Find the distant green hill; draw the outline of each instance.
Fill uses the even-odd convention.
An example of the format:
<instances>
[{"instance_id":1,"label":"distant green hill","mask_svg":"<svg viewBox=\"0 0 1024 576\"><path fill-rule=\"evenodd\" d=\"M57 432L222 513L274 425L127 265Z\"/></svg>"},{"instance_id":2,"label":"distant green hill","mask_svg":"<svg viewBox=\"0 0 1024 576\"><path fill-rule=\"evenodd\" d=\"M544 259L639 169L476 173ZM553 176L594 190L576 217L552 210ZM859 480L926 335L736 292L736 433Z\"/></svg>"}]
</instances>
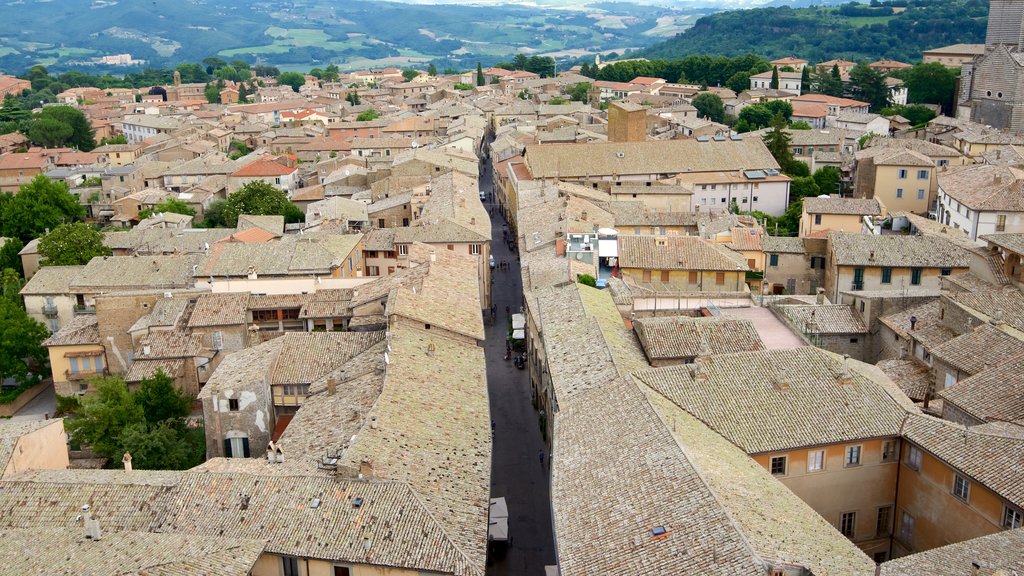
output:
<instances>
[{"instance_id":1,"label":"distant green hill","mask_svg":"<svg viewBox=\"0 0 1024 576\"><path fill-rule=\"evenodd\" d=\"M908 62L920 61L922 50L957 43L984 43L989 0L912 0L874 7L852 3L837 7L815 7L794 9L787 7L741 10L712 14L699 19L692 28L666 41L630 55L634 57L661 58L677 58L690 54L740 55L753 52L772 58L795 56L815 62L838 58L857 60L872 60L887 58Z\"/></svg>"}]
</instances>

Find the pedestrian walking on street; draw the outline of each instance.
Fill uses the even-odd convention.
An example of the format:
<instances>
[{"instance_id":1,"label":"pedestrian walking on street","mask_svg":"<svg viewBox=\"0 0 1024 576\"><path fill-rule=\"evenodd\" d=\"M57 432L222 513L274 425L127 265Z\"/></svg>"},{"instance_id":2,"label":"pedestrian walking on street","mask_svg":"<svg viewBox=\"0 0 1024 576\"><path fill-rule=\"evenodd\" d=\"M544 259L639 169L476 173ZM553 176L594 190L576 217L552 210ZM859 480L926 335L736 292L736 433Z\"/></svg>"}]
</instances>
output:
<instances>
[{"instance_id":1,"label":"pedestrian walking on street","mask_svg":"<svg viewBox=\"0 0 1024 576\"><path fill-rule=\"evenodd\" d=\"M506 316L510 316L510 307L508 306L506 306Z\"/></svg>"},{"instance_id":2,"label":"pedestrian walking on street","mask_svg":"<svg viewBox=\"0 0 1024 576\"><path fill-rule=\"evenodd\" d=\"M539 461L542 468L544 467L545 458L545 454L543 449L540 449L538 455Z\"/></svg>"}]
</instances>

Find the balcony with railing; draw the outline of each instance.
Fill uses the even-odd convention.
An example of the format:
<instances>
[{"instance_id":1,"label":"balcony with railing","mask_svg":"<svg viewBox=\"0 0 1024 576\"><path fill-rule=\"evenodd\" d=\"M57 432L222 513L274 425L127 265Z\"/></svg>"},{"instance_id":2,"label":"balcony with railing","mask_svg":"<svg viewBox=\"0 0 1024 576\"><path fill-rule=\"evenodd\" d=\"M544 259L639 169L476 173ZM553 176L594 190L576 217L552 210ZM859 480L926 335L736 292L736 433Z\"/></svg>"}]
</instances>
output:
<instances>
[{"instance_id":1,"label":"balcony with railing","mask_svg":"<svg viewBox=\"0 0 1024 576\"><path fill-rule=\"evenodd\" d=\"M79 370L77 371L65 370L65 375L66 381L81 381L96 377L109 375L109 372L105 368L98 370Z\"/></svg>"},{"instance_id":2,"label":"balcony with railing","mask_svg":"<svg viewBox=\"0 0 1024 576\"><path fill-rule=\"evenodd\" d=\"M859 280L853 280L851 289L854 291L860 291L864 289L864 284L863 280L857 281Z\"/></svg>"},{"instance_id":3,"label":"balcony with railing","mask_svg":"<svg viewBox=\"0 0 1024 576\"><path fill-rule=\"evenodd\" d=\"M96 312L95 306L92 306L76 304L73 309L75 315L95 314Z\"/></svg>"},{"instance_id":4,"label":"balcony with railing","mask_svg":"<svg viewBox=\"0 0 1024 576\"><path fill-rule=\"evenodd\" d=\"M42 307L42 314L49 318L56 317L58 314L58 310L56 304L44 304Z\"/></svg>"}]
</instances>

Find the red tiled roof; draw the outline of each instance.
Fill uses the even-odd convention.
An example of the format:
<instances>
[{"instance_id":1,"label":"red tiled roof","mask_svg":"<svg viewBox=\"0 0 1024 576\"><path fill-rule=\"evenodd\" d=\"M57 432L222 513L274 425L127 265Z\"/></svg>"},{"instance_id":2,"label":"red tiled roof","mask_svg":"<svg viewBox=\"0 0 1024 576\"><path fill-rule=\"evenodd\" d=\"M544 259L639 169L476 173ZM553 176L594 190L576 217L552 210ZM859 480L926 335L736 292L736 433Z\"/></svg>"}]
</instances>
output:
<instances>
[{"instance_id":1,"label":"red tiled roof","mask_svg":"<svg viewBox=\"0 0 1024 576\"><path fill-rule=\"evenodd\" d=\"M252 177L275 176L282 176L292 174L297 169L286 166L274 161L264 160L257 160L230 174L236 177Z\"/></svg>"}]
</instances>

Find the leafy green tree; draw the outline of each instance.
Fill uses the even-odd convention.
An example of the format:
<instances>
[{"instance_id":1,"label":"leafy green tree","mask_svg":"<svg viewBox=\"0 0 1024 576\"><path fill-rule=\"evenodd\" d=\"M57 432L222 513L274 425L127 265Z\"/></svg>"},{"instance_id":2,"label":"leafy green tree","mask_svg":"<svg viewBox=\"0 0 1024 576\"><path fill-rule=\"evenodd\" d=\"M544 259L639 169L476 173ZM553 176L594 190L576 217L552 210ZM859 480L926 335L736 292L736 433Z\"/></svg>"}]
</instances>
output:
<instances>
[{"instance_id":1,"label":"leafy green tree","mask_svg":"<svg viewBox=\"0 0 1024 576\"><path fill-rule=\"evenodd\" d=\"M823 166L814 172L813 178L821 193L826 194L836 194L840 193L839 186L841 179L841 173L838 168L831 166Z\"/></svg>"},{"instance_id":2,"label":"leafy green tree","mask_svg":"<svg viewBox=\"0 0 1024 576\"><path fill-rule=\"evenodd\" d=\"M436 74L438 74L436 66L432 63L428 65L428 67L427 71L428 75L433 77L438 75Z\"/></svg>"},{"instance_id":3,"label":"leafy green tree","mask_svg":"<svg viewBox=\"0 0 1024 576\"><path fill-rule=\"evenodd\" d=\"M190 468L202 462L205 454L205 441L202 437L199 444L194 440L183 440L183 438L195 437L194 431L169 422L164 422L149 426L139 423L132 424L123 429L118 438L119 449L132 454L134 468L146 470L182 470ZM111 457L115 462L120 458Z\"/></svg>"},{"instance_id":4,"label":"leafy green tree","mask_svg":"<svg viewBox=\"0 0 1024 576\"><path fill-rule=\"evenodd\" d=\"M85 397L76 417L65 420L65 427L72 440L87 445L97 453L112 459L119 458L123 453L119 439L122 432L130 425L145 422L145 416L141 407L135 402L132 394L122 379L116 376L94 378L91 383L95 388L95 393Z\"/></svg>"},{"instance_id":5,"label":"leafy green tree","mask_svg":"<svg viewBox=\"0 0 1024 576\"><path fill-rule=\"evenodd\" d=\"M334 64L330 64L324 69L324 73L322 79L326 82L338 82L340 74L338 66Z\"/></svg>"},{"instance_id":6,"label":"leafy green tree","mask_svg":"<svg viewBox=\"0 0 1024 576\"><path fill-rule=\"evenodd\" d=\"M859 64L851 69L849 74L848 93L850 97L869 103L873 110L880 110L888 106L890 102L890 92L884 81L884 77L879 73L865 64Z\"/></svg>"},{"instance_id":7,"label":"leafy green tree","mask_svg":"<svg viewBox=\"0 0 1024 576\"><path fill-rule=\"evenodd\" d=\"M224 221L230 227L236 226L239 215L278 215L285 216L287 222L296 222L302 220L302 212L289 201L285 192L261 181L254 181L244 185L237 191L229 196L224 211Z\"/></svg>"},{"instance_id":8,"label":"leafy green tree","mask_svg":"<svg viewBox=\"0 0 1024 576\"><path fill-rule=\"evenodd\" d=\"M926 106L918 104L912 105L898 105L882 109L879 113L884 116L891 117L889 116L900 115L907 119L912 126L918 126L928 122L936 117L935 112L930 108Z\"/></svg>"},{"instance_id":9,"label":"leafy green tree","mask_svg":"<svg viewBox=\"0 0 1024 576\"><path fill-rule=\"evenodd\" d=\"M780 114L787 123L793 114L793 108L791 103L785 100L772 100L765 103L764 106L772 113L773 119L776 114Z\"/></svg>"},{"instance_id":10,"label":"leafy green tree","mask_svg":"<svg viewBox=\"0 0 1024 576\"><path fill-rule=\"evenodd\" d=\"M40 345L50 334L44 325L29 317L22 307L6 298L0 298L0 361L0 380L11 378L20 383L24 383L40 379L39 375L47 366L48 355L46 349Z\"/></svg>"},{"instance_id":11,"label":"leafy green tree","mask_svg":"<svg viewBox=\"0 0 1024 576\"><path fill-rule=\"evenodd\" d=\"M812 78L810 90L816 93L838 97L842 97L844 89L842 80L837 66L834 65L832 71L822 70L816 70Z\"/></svg>"},{"instance_id":12,"label":"leafy green tree","mask_svg":"<svg viewBox=\"0 0 1024 576\"><path fill-rule=\"evenodd\" d=\"M584 285L596 288L597 284L595 277L591 275L587 274L577 274L577 282Z\"/></svg>"},{"instance_id":13,"label":"leafy green tree","mask_svg":"<svg viewBox=\"0 0 1024 576\"><path fill-rule=\"evenodd\" d=\"M216 83L208 83L204 90L204 96L209 103L216 104L221 103L220 92L223 86L223 81L221 79Z\"/></svg>"},{"instance_id":14,"label":"leafy green tree","mask_svg":"<svg viewBox=\"0 0 1024 576\"><path fill-rule=\"evenodd\" d=\"M479 62L477 63L476 78L476 86L484 86L486 82L485 83L485 78L482 69L481 63Z\"/></svg>"},{"instance_id":15,"label":"leafy green tree","mask_svg":"<svg viewBox=\"0 0 1024 576\"><path fill-rule=\"evenodd\" d=\"M195 216L196 212L185 202L176 198L169 198L150 208L140 210L139 215L139 219L144 219L149 217L154 214L161 213L173 213L191 216Z\"/></svg>"},{"instance_id":16,"label":"leafy green tree","mask_svg":"<svg viewBox=\"0 0 1024 576\"><path fill-rule=\"evenodd\" d=\"M278 68L274 66L266 65L258 65L253 68L253 70L258 77L262 77L277 78L281 74Z\"/></svg>"},{"instance_id":17,"label":"leafy green tree","mask_svg":"<svg viewBox=\"0 0 1024 576\"><path fill-rule=\"evenodd\" d=\"M279 84L290 86L294 92L299 92L300 87L305 84L305 78L303 74L296 72L284 72L277 77Z\"/></svg>"},{"instance_id":18,"label":"leafy green tree","mask_svg":"<svg viewBox=\"0 0 1024 576\"><path fill-rule=\"evenodd\" d=\"M175 68L180 73L182 83L204 83L209 80L209 76L203 66L193 63L184 63L179 65Z\"/></svg>"},{"instance_id":19,"label":"leafy green tree","mask_svg":"<svg viewBox=\"0 0 1024 576\"><path fill-rule=\"evenodd\" d=\"M72 133L67 143L72 146L82 151L90 151L95 148L94 131L83 112L70 106L47 106L36 117L40 119L50 119L58 121L71 127Z\"/></svg>"},{"instance_id":20,"label":"leafy green tree","mask_svg":"<svg viewBox=\"0 0 1024 576\"><path fill-rule=\"evenodd\" d=\"M783 170L795 160L792 151L791 137L786 130L786 123L781 113L776 113L771 122L771 129L764 135L764 142L769 151Z\"/></svg>"},{"instance_id":21,"label":"leafy green tree","mask_svg":"<svg viewBox=\"0 0 1024 576\"><path fill-rule=\"evenodd\" d=\"M743 125L747 127L747 131L760 129L771 125L773 118L773 112L763 104L755 104L744 107L739 114L739 120Z\"/></svg>"},{"instance_id":22,"label":"leafy green tree","mask_svg":"<svg viewBox=\"0 0 1024 576\"><path fill-rule=\"evenodd\" d=\"M361 104L361 100L356 89L346 95L345 100L355 107Z\"/></svg>"},{"instance_id":23,"label":"leafy green tree","mask_svg":"<svg viewBox=\"0 0 1024 576\"><path fill-rule=\"evenodd\" d=\"M61 265L84 265L97 256L111 256L111 250L103 244L103 234L88 224L81 222L61 225L40 239L38 247L42 266Z\"/></svg>"},{"instance_id":24,"label":"leafy green tree","mask_svg":"<svg viewBox=\"0 0 1024 576\"><path fill-rule=\"evenodd\" d=\"M790 190L791 198L803 198L820 195L822 192L814 178L807 176L799 176L792 179Z\"/></svg>"},{"instance_id":25,"label":"leafy green tree","mask_svg":"<svg viewBox=\"0 0 1024 576\"><path fill-rule=\"evenodd\" d=\"M107 145L128 144L125 136L121 134L118 135L102 138L99 145Z\"/></svg>"},{"instance_id":26,"label":"leafy green tree","mask_svg":"<svg viewBox=\"0 0 1024 576\"><path fill-rule=\"evenodd\" d=\"M801 71L801 84L803 92L807 92L811 89L811 85L810 66L805 65Z\"/></svg>"},{"instance_id":27,"label":"leafy green tree","mask_svg":"<svg viewBox=\"0 0 1024 576\"><path fill-rule=\"evenodd\" d=\"M356 118L357 121L371 121L376 119L379 117L379 113L375 110L371 109L372 110L367 110L359 114Z\"/></svg>"},{"instance_id":28,"label":"leafy green tree","mask_svg":"<svg viewBox=\"0 0 1024 576\"><path fill-rule=\"evenodd\" d=\"M47 229L53 229L62 224L81 220L85 215L85 210L79 203L77 198L69 192L66 183L52 181L44 175L39 175L28 184L21 186L17 194L12 197L6 194L6 199L0 202L0 235L18 238L25 242L43 235Z\"/></svg>"},{"instance_id":29,"label":"leafy green tree","mask_svg":"<svg viewBox=\"0 0 1024 576\"><path fill-rule=\"evenodd\" d=\"M769 86L770 89L779 89L779 72L778 67L773 67L772 74Z\"/></svg>"},{"instance_id":30,"label":"leafy green tree","mask_svg":"<svg viewBox=\"0 0 1024 576\"><path fill-rule=\"evenodd\" d=\"M800 121L795 121L791 122L789 126L791 130L810 130L813 128L810 124L802 120L798 120Z\"/></svg>"},{"instance_id":31,"label":"leafy green tree","mask_svg":"<svg viewBox=\"0 0 1024 576\"><path fill-rule=\"evenodd\" d=\"M915 65L910 69L903 72L905 86L908 90L908 98L911 103L926 103L940 105L946 113L950 112L954 100L957 75L955 70L950 69L939 63L925 63Z\"/></svg>"},{"instance_id":32,"label":"leafy green tree","mask_svg":"<svg viewBox=\"0 0 1024 576\"><path fill-rule=\"evenodd\" d=\"M201 226L208 228L218 228L229 227L226 220L225 215L227 204L227 200L215 200L209 205L205 211L205 219Z\"/></svg>"},{"instance_id":33,"label":"leafy green tree","mask_svg":"<svg viewBox=\"0 0 1024 576\"><path fill-rule=\"evenodd\" d=\"M48 148L62 147L69 142L73 134L73 130L71 126L57 120L49 118L37 118L31 123L28 133L28 138L35 144Z\"/></svg>"},{"instance_id":34,"label":"leafy green tree","mask_svg":"<svg viewBox=\"0 0 1024 576\"><path fill-rule=\"evenodd\" d=\"M159 369L152 378L144 378L140 383L139 389L135 393L135 401L143 410L145 421L150 424L157 424L165 421L186 418L191 412L191 399L185 395L173 385L173 379Z\"/></svg>"},{"instance_id":35,"label":"leafy green tree","mask_svg":"<svg viewBox=\"0 0 1024 576\"><path fill-rule=\"evenodd\" d=\"M808 164L799 160L794 160L782 169L785 174L791 177L807 177L811 176Z\"/></svg>"},{"instance_id":36,"label":"leafy green tree","mask_svg":"<svg viewBox=\"0 0 1024 576\"><path fill-rule=\"evenodd\" d=\"M407 82L411 81L415 78L421 74L413 69L402 70L403 79Z\"/></svg>"},{"instance_id":37,"label":"leafy green tree","mask_svg":"<svg viewBox=\"0 0 1024 576\"><path fill-rule=\"evenodd\" d=\"M205 450L205 442L201 428L189 428L184 422L190 411L191 400L174 387L172 378L159 369L154 376L142 380L137 391L131 392L120 377L94 378L96 393L86 397L78 407L73 407L76 416L66 419L65 425L72 439L89 447L110 459L111 463L118 462L125 451L132 453L134 467L140 469L187 469L202 462Z\"/></svg>"},{"instance_id":38,"label":"leafy green tree","mask_svg":"<svg viewBox=\"0 0 1024 576\"><path fill-rule=\"evenodd\" d=\"M709 92L703 92L696 95L693 99L691 103L697 110L699 115L714 122L722 123L725 119L725 108L721 97L716 94Z\"/></svg>"},{"instance_id":39,"label":"leafy green tree","mask_svg":"<svg viewBox=\"0 0 1024 576\"><path fill-rule=\"evenodd\" d=\"M3 104L0 108L0 122L12 122L19 123L29 121L32 112L24 107L20 99L10 92L4 98Z\"/></svg>"},{"instance_id":40,"label":"leafy green tree","mask_svg":"<svg viewBox=\"0 0 1024 576\"><path fill-rule=\"evenodd\" d=\"M24 286L24 282L19 272L12 268L4 268L0 270L0 296L8 300L20 308L24 308L24 302L20 295L20 289Z\"/></svg>"},{"instance_id":41,"label":"leafy green tree","mask_svg":"<svg viewBox=\"0 0 1024 576\"><path fill-rule=\"evenodd\" d=\"M8 238L0 248L0 270L11 269L15 270L20 275L24 275L21 257L19 256L19 252L24 248L24 244L19 238Z\"/></svg>"},{"instance_id":42,"label":"leafy green tree","mask_svg":"<svg viewBox=\"0 0 1024 576\"><path fill-rule=\"evenodd\" d=\"M588 82L580 82L569 88L568 93L569 96L572 101L584 102L588 101L589 93L592 84Z\"/></svg>"}]
</instances>

